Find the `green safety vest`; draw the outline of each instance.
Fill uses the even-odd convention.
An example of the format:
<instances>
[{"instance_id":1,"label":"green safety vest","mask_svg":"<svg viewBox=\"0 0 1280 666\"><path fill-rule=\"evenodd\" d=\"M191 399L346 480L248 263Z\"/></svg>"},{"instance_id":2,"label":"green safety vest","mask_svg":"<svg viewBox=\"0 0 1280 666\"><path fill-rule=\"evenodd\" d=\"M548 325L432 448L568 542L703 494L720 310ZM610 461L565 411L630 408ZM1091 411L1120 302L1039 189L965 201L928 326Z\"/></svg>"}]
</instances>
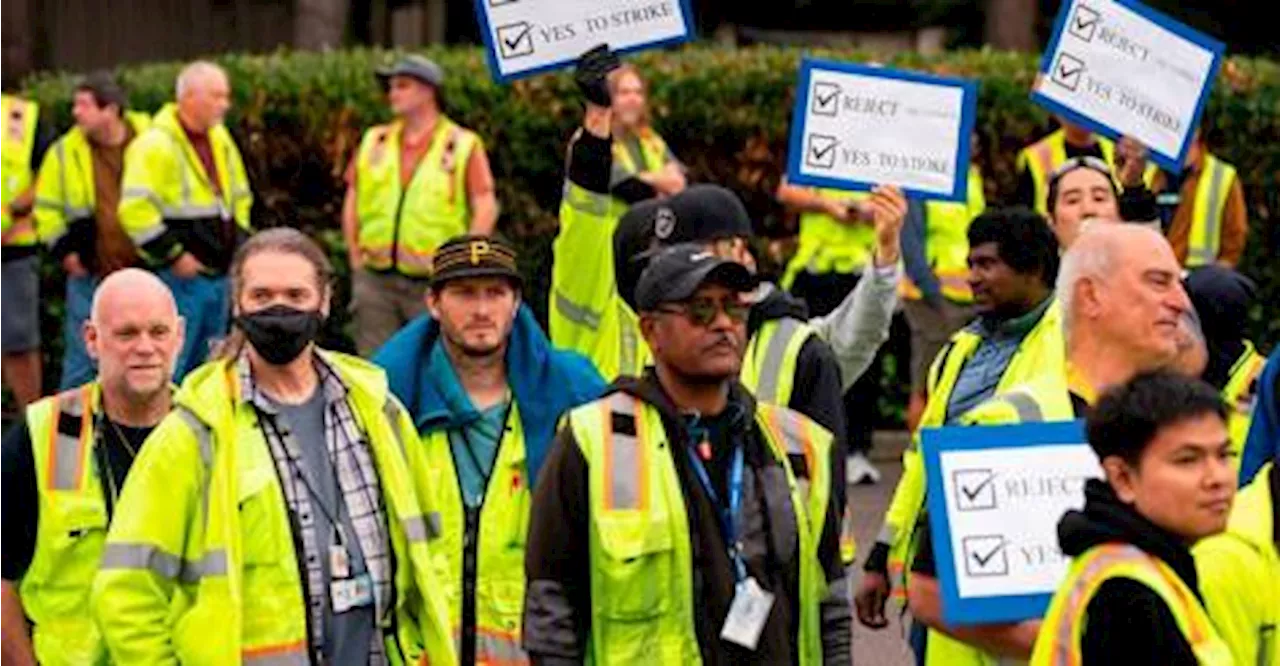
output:
<instances>
[{"instance_id":1,"label":"green safety vest","mask_svg":"<svg viewBox=\"0 0 1280 666\"><path fill-rule=\"evenodd\" d=\"M359 230L358 242L368 268L380 271L394 270L407 276L424 277L430 274L431 258L437 248L450 238L467 233L469 227L470 207L466 184L467 165L472 153L481 144L476 134L441 115L433 132L430 145L406 187L401 186L401 147L402 125L399 121L374 127L365 133L358 154L356 168L356 201Z\"/></svg>"},{"instance_id":2,"label":"green safety vest","mask_svg":"<svg viewBox=\"0 0 1280 666\"><path fill-rule=\"evenodd\" d=\"M568 423L587 463L589 485L591 619L587 653L591 664L701 664L701 656L695 632L691 539L681 486L659 410L628 394L617 392L571 411ZM789 480L799 535L799 572L798 665L815 666L822 663L820 602L827 596L827 586L817 550L830 492L829 467L831 435L808 419L785 408L757 402L756 422ZM810 479L796 479L787 456L805 456ZM635 435L613 431L615 422L633 422Z\"/></svg>"},{"instance_id":3,"label":"green safety vest","mask_svg":"<svg viewBox=\"0 0 1280 666\"><path fill-rule=\"evenodd\" d=\"M1059 129L1020 151L1016 159L1016 168L1019 172L1026 168L1030 174L1034 183L1035 210L1043 215L1048 216L1048 189L1053 173L1067 160L1065 130ZM1103 159L1113 172L1113 180L1116 166L1115 157L1115 143L1106 137L1094 135L1094 138L1103 154ZM1143 179L1147 186L1151 186L1158 172L1156 165L1148 164L1145 170Z\"/></svg>"},{"instance_id":4,"label":"green safety vest","mask_svg":"<svg viewBox=\"0 0 1280 666\"><path fill-rule=\"evenodd\" d=\"M477 536L475 572L475 664L528 664L528 658L521 646L521 625L525 586L524 567L525 546L531 503L531 494L526 473L526 452L518 406L513 403L507 418L507 427L499 447L481 506ZM420 493L427 505L439 511L441 531L431 547L433 570L449 609L449 622L455 642L459 642L462 636L464 549L467 510L462 496L447 430L442 429L423 435L422 454L426 463L415 467L425 472L425 478L419 478Z\"/></svg>"},{"instance_id":5,"label":"green safety vest","mask_svg":"<svg viewBox=\"0 0 1280 666\"><path fill-rule=\"evenodd\" d=\"M1256 383L1267 360L1257 352L1252 342L1245 340L1245 351L1233 364L1226 383L1221 393L1223 401L1229 410L1227 422L1232 448L1237 455L1233 460L1238 468L1239 462L1239 455L1243 450L1248 434L1254 409L1256 405Z\"/></svg>"},{"instance_id":6,"label":"green safety vest","mask_svg":"<svg viewBox=\"0 0 1280 666\"><path fill-rule=\"evenodd\" d=\"M1123 578L1138 582L1159 595L1173 616L1201 666L1232 666L1236 664L1229 649L1218 634L1194 591L1184 583L1168 564L1130 544L1109 543L1093 547L1074 558L1066 578L1053 597L1037 638L1030 666L1077 666L1082 663L1081 640L1085 629L1086 609L1099 588L1108 580Z\"/></svg>"},{"instance_id":7,"label":"green safety vest","mask_svg":"<svg viewBox=\"0 0 1280 666\"><path fill-rule=\"evenodd\" d=\"M986 207L982 176L977 166L969 168L967 198L966 202L932 201L925 202L925 249L926 259L940 283L942 296L955 303L967 304L973 301L971 288L968 282L968 259L969 247L967 231L972 220L983 213ZM899 285L899 295L906 300L919 300L924 296L917 285L904 272Z\"/></svg>"},{"instance_id":8,"label":"green safety vest","mask_svg":"<svg viewBox=\"0 0 1280 666\"><path fill-rule=\"evenodd\" d=\"M951 395L963 369L980 344L982 338L971 330L961 329L951 339L934 360L927 377L927 400L918 429L903 456L903 473L894 493L878 540L890 545L889 566L891 577L897 582L892 593L905 604L907 572L914 557L920 530L927 481L923 458L919 450L919 430L944 426ZM1047 368L1065 367L1065 344L1062 330L1060 306L1055 300L1046 309L1039 322L1026 336L1002 373L996 388L997 395L1041 376Z\"/></svg>"},{"instance_id":9,"label":"green safety vest","mask_svg":"<svg viewBox=\"0 0 1280 666\"><path fill-rule=\"evenodd\" d=\"M1203 168L1196 189L1185 266L1196 267L1215 263L1218 257L1221 239L1222 220L1226 205L1236 177L1236 168L1211 154L1206 154Z\"/></svg>"},{"instance_id":10,"label":"green safety vest","mask_svg":"<svg viewBox=\"0 0 1280 666\"><path fill-rule=\"evenodd\" d=\"M119 221L141 252L160 262L174 258L181 246L166 248L167 256L152 256L146 246L174 226L181 233L198 225L219 225L230 218L242 233L251 233L250 214L253 199L242 157L230 133L223 124L209 129L208 136L222 193L217 193L177 116L175 104L167 104L153 117L151 126L131 142L125 153ZM227 265L230 256L200 256L196 257L208 266Z\"/></svg>"},{"instance_id":11,"label":"green safety vest","mask_svg":"<svg viewBox=\"0 0 1280 666\"><path fill-rule=\"evenodd\" d=\"M4 126L0 135L0 164L3 172L0 176L0 242L5 246L34 246L37 241L35 228L29 216L14 220L10 213L10 207L14 200L30 188L34 175L30 162L35 148L37 126L39 117L39 107L37 103L5 94L0 99L0 118L3 118Z\"/></svg>"},{"instance_id":12,"label":"green safety vest","mask_svg":"<svg viewBox=\"0 0 1280 666\"><path fill-rule=\"evenodd\" d=\"M590 359L603 377L610 379L622 375L635 376L640 374L651 356L639 332L638 317L618 294L614 265L613 234L627 206L609 195L591 192L565 179L559 216L560 229L554 242L548 322L550 338L554 346L578 352Z\"/></svg>"},{"instance_id":13,"label":"green safety vest","mask_svg":"<svg viewBox=\"0 0 1280 666\"><path fill-rule=\"evenodd\" d=\"M39 520L32 560L18 585L24 612L32 624L32 640L37 662L46 665L107 664L106 649L91 616L85 611L107 533L108 519L102 487L93 454L95 443L94 414L101 409L100 390L96 381L29 405L26 412L37 482Z\"/></svg>"},{"instance_id":14,"label":"green safety vest","mask_svg":"<svg viewBox=\"0 0 1280 666\"><path fill-rule=\"evenodd\" d=\"M1271 491L1271 475L1275 473L1272 463L1267 463L1249 485L1235 496L1226 532L1200 541L1193 549L1199 575L1199 586L1207 610L1220 635L1231 650L1237 664L1280 666L1280 567L1280 551L1276 547L1274 501Z\"/></svg>"},{"instance_id":15,"label":"green safety vest","mask_svg":"<svg viewBox=\"0 0 1280 666\"><path fill-rule=\"evenodd\" d=\"M37 231L42 242L52 249L76 221L94 218L96 198L91 146L82 129L76 126L61 137L47 154L41 166L36 195L34 213ZM150 116L137 112L126 112L125 120L132 128L137 138L150 126Z\"/></svg>"},{"instance_id":16,"label":"green safety vest","mask_svg":"<svg viewBox=\"0 0 1280 666\"><path fill-rule=\"evenodd\" d=\"M798 275L802 272L815 274L838 273L848 274L861 272L871 263L876 243L874 225L867 223L844 223L824 213L808 211L801 214L799 221L799 236L796 252L788 264L779 285L784 289L790 289ZM816 192L827 197L841 197L859 202L870 197L868 192L851 192L828 188L815 188Z\"/></svg>"},{"instance_id":17,"label":"green safety vest","mask_svg":"<svg viewBox=\"0 0 1280 666\"><path fill-rule=\"evenodd\" d=\"M135 462L110 530L93 593L93 612L114 660L122 663L157 663L176 659L183 664L305 665L311 663L305 601L290 517L276 467L252 406L241 401L234 362L218 361L203 366L187 377L172 413L160 424ZM421 657L433 664L454 664L457 658L447 627L447 611L432 570L428 543L436 517L425 514L414 488L414 474L426 474L406 461L406 448L420 446L412 422L388 390L382 370L353 357L321 351L323 359L339 374L377 466L394 562L394 606L380 622L386 635L387 653L393 664L412 663Z\"/></svg>"}]
</instances>

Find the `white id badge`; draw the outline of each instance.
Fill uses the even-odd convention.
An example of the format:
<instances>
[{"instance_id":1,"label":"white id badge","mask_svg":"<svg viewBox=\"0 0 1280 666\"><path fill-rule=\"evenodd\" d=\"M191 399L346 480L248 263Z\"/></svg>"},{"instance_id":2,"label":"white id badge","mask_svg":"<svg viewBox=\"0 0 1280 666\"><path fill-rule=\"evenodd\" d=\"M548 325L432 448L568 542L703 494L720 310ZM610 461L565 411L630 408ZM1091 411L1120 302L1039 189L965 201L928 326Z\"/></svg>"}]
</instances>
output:
<instances>
[{"instance_id":1,"label":"white id badge","mask_svg":"<svg viewBox=\"0 0 1280 666\"><path fill-rule=\"evenodd\" d=\"M334 544L329 546L330 568L330 576L334 579L344 579L350 577L350 558L347 549L343 546Z\"/></svg>"},{"instance_id":2,"label":"white id badge","mask_svg":"<svg viewBox=\"0 0 1280 666\"><path fill-rule=\"evenodd\" d=\"M371 577L367 572L353 578L342 580L331 581L330 588L331 601L335 615L352 609L372 604L374 600L373 593L373 583Z\"/></svg>"},{"instance_id":3,"label":"white id badge","mask_svg":"<svg viewBox=\"0 0 1280 666\"><path fill-rule=\"evenodd\" d=\"M755 578L748 578L736 585L735 595L719 637L753 651L756 649L760 636L770 614L776 596L760 587Z\"/></svg>"}]
</instances>

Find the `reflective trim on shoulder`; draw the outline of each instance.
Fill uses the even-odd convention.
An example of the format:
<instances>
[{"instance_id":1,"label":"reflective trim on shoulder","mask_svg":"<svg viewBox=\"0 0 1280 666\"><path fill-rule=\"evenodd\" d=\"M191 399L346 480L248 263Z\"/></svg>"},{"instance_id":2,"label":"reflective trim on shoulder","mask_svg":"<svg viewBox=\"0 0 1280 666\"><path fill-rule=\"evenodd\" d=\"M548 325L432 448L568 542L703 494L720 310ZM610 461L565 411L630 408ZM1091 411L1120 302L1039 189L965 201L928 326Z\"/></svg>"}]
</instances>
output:
<instances>
[{"instance_id":1,"label":"reflective trim on shoulder","mask_svg":"<svg viewBox=\"0 0 1280 666\"><path fill-rule=\"evenodd\" d=\"M85 406L91 398L92 385L87 385L58 394L55 399L58 408L52 417L47 463L47 481L49 490L79 490L83 481L86 447L92 439L93 420L91 414L86 415Z\"/></svg>"},{"instance_id":2,"label":"reflective trim on shoulder","mask_svg":"<svg viewBox=\"0 0 1280 666\"><path fill-rule=\"evenodd\" d=\"M215 550L206 552L199 562L187 561L180 557L162 550L153 544L133 543L106 543L99 567L104 570L147 570L169 580L174 580L193 584L198 582L203 576L226 576L228 569L228 562L225 550Z\"/></svg>"},{"instance_id":3,"label":"reflective trim on shoulder","mask_svg":"<svg viewBox=\"0 0 1280 666\"><path fill-rule=\"evenodd\" d=\"M556 290L554 296L555 307L560 314L573 323L595 330L600 326L600 313L578 304L571 300L560 291Z\"/></svg>"},{"instance_id":4,"label":"reflective trim on shoulder","mask_svg":"<svg viewBox=\"0 0 1280 666\"><path fill-rule=\"evenodd\" d=\"M406 443L407 439L404 434L401 424L401 419L402 413L401 408L394 399L388 397L383 406L383 411L389 422L395 435L402 454L407 458L408 452Z\"/></svg>"},{"instance_id":5,"label":"reflective trim on shoulder","mask_svg":"<svg viewBox=\"0 0 1280 666\"><path fill-rule=\"evenodd\" d=\"M599 403L604 413L603 466L607 483L603 505L606 510L644 510L647 506L647 463L645 457L641 418L638 414L637 398L621 392L615 392Z\"/></svg>"},{"instance_id":6,"label":"reflective trim on shoulder","mask_svg":"<svg viewBox=\"0 0 1280 666\"><path fill-rule=\"evenodd\" d=\"M778 321L777 328L770 339L761 362L759 379L756 389L757 398L763 401L777 403L783 362L792 337L802 332L805 324L788 316Z\"/></svg>"}]
</instances>

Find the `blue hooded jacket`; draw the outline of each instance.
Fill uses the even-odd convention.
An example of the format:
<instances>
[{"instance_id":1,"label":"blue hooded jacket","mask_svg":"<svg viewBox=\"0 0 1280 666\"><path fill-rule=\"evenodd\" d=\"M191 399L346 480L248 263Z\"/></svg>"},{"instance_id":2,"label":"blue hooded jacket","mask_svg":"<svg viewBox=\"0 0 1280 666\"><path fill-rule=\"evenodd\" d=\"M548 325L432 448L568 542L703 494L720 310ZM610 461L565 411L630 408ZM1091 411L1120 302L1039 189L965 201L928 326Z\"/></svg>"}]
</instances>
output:
<instances>
[{"instance_id":1,"label":"blue hooded jacket","mask_svg":"<svg viewBox=\"0 0 1280 666\"><path fill-rule=\"evenodd\" d=\"M567 410L595 399L603 393L606 384L589 360L575 352L553 348L526 304L522 305L513 324L506 354L508 382L519 409L525 439L527 474L530 489L535 485L537 472L546 456L554 436L559 417ZM480 417L463 394L459 394L456 376L451 373L432 372L430 360L440 333L439 324L427 314L408 323L375 353L372 361L386 371L390 389L406 407L421 434L462 426Z\"/></svg>"},{"instance_id":2,"label":"blue hooded jacket","mask_svg":"<svg viewBox=\"0 0 1280 666\"><path fill-rule=\"evenodd\" d=\"M1240 475L1239 479L1241 487L1249 483L1261 468L1268 462L1280 455L1280 346L1271 353L1257 382L1256 403L1249 432L1241 458Z\"/></svg>"}]
</instances>

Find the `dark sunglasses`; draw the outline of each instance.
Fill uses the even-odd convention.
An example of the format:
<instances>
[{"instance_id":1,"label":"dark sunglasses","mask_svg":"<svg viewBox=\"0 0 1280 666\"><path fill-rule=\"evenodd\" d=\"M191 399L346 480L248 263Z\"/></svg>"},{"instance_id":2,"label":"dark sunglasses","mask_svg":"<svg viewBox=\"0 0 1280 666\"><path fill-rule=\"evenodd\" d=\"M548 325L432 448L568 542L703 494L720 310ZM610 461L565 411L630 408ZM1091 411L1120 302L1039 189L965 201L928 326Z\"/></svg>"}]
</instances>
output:
<instances>
[{"instance_id":1,"label":"dark sunglasses","mask_svg":"<svg viewBox=\"0 0 1280 666\"><path fill-rule=\"evenodd\" d=\"M709 326L716 318L719 312L723 311L733 322L738 323L746 321L750 311L750 305L735 299L727 299L720 301L708 298L702 298L690 300L673 306L656 308L658 312L683 315L692 323L698 326Z\"/></svg>"}]
</instances>

